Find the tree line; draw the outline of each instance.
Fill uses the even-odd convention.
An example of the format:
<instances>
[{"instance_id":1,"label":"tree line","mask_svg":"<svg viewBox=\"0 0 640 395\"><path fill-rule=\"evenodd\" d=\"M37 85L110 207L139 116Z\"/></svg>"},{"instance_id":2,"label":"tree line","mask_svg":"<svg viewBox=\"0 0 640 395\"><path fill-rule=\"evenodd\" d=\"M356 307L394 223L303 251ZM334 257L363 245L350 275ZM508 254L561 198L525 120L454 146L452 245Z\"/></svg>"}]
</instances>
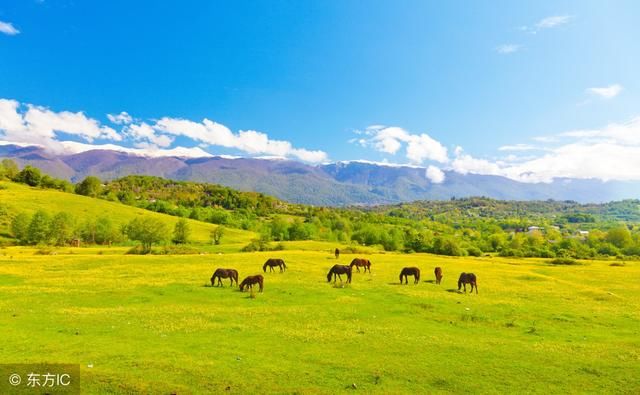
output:
<instances>
[{"instance_id":1,"label":"tree line","mask_svg":"<svg viewBox=\"0 0 640 395\"><path fill-rule=\"evenodd\" d=\"M33 186L56 189L119 202L157 212L257 232L261 236L248 249L267 248L268 243L297 240L320 240L380 247L387 251L424 252L456 256L489 254L522 257L565 257L586 259L604 257L640 257L640 230L635 224L640 222L640 200L583 205L570 201L541 201L511 202L479 197L438 201L423 201L389 206L333 208L291 204L259 193L241 192L217 185L169 180L148 176L129 176L105 183L91 175L75 185L40 174L38 169L28 166L21 170L4 160L0 176ZM120 229L116 234L131 239L133 234ZM211 237L213 242L220 242L220 234ZM165 233L164 239L180 240ZM89 241L105 240L99 236Z\"/></svg>"}]
</instances>

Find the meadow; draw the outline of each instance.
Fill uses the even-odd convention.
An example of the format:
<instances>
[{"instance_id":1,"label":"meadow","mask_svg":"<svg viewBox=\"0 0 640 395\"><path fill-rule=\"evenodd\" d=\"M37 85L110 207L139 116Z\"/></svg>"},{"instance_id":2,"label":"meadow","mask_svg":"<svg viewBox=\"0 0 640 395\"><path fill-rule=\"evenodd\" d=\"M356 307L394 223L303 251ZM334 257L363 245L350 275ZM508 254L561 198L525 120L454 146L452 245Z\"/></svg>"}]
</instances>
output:
<instances>
[{"instance_id":1,"label":"meadow","mask_svg":"<svg viewBox=\"0 0 640 395\"><path fill-rule=\"evenodd\" d=\"M56 255L36 255L34 249L11 247L0 249L0 325L2 336L0 362L64 362L81 364L83 394L119 393L296 393L329 394L353 392L379 393L640 393L640 264L628 261L624 266L610 266L611 261L588 261L579 266L553 266L543 259L459 258L419 254L371 254L372 274L355 273L351 285L327 284L326 273L335 262L348 263L355 255L344 254L337 261L329 248L313 251L313 244L289 244L287 250L267 253L213 253L205 255L158 256L126 256L120 248L64 248ZM272 256L284 257L289 269L284 273L265 273L265 290L254 297L230 287L210 287L209 278L216 267L235 267L243 276L260 273L263 261ZM457 275L464 270L478 275L479 295L457 293ZM398 274L403 266L420 266L423 278L419 284L399 285ZM445 275L441 286L433 283L433 267L442 266Z\"/></svg>"}]
</instances>

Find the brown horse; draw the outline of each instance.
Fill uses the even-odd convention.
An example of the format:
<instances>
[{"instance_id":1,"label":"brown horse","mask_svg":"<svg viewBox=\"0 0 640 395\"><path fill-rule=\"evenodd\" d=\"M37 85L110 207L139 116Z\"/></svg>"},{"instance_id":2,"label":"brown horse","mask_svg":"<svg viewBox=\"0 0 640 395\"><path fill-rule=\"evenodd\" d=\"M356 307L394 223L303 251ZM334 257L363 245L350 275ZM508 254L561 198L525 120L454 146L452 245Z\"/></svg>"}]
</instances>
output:
<instances>
[{"instance_id":1,"label":"brown horse","mask_svg":"<svg viewBox=\"0 0 640 395\"><path fill-rule=\"evenodd\" d=\"M234 269L229 269L217 268L211 278L211 285L214 286L215 281L217 277L218 282L218 286L223 286L221 279L224 278L230 278L230 286L233 286L234 279L238 286L238 271Z\"/></svg>"},{"instance_id":2,"label":"brown horse","mask_svg":"<svg viewBox=\"0 0 640 395\"><path fill-rule=\"evenodd\" d=\"M266 274L267 267L269 267L271 273L275 270L272 269L276 266L280 268L280 272L286 271L287 266L286 265L284 261L284 260L277 258L271 258L267 260L263 266L263 270Z\"/></svg>"},{"instance_id":3,"label":"brown horse","mask_svg":"<svg viewBox=\"0 0 640 395\"><path fill-rule=\"evenodd\" d=\"M405 284L408 284L408 276L413 275L414 277L414 284L418 284L420 280L420 269L416 267L407 267L403 268L400 274L400 281L401 285L403 282L403 276L404 278Z\"/></svg>"},{"instance_id":4,"label":"brown horse","mask_svg":"<svg viewBox=\"0 0 640 395\"><path fill-rule=\"evenodd\" d=\"M335 250L335 258L338 259L339 259L340 251L337 247Z\"/></svg>"},{"instance_id":5,"label":"brown horse","mask_svg":"<svg viewBox=\"0 0 640 395\"><path fill-rule=\"evenodd\" d=\"M441 267L436 267L434 271L434 272L436 279L436 284L440 284L443 276Z\"/></svg>"},{"instance_id":6,"label":"brown horse","mask_svg":"<svg viewBox=\"0 0 640 395\"><path fill-rule=\"evenodd\" d=\"M263 283L264 279L262 275L256 275L252 276L249 276L244 279L242 283L240 283L240 292L244 291L245 286L251 289L255 283L259 285L259 292L263 292Z\"/></svg>"},{"instance_id":7,"label":"brown horse","mask_svg":"<svg viewBox=\"0 0 640 395\"><path fill-rule=\"evenodd\" d=\"M371 262L367 259L361 258L354 258L351 263L350 265L351 267L355 266L358 272L360 272L359 267L364 267L364 271L366 274L367 268L370 274L371 273L370 266L371 266Z\"/></svg>"},{"instance_id":8,"label":"brown horse","mask_svg":"<svg viewBox=\"0 0 640 395\"><path fill-rule=\"evenodd\" d=\"M466 273L462 272L460 276L458 282L458 292L462 286L464 286L464 290L466 294L466 284L471 284L471 293L473 293L474 286L476 290L476 295L478 292L477 283L475 274L471 273Z\"/></svg>"},{"instance_id":9,"label":"brown horse","mask_svg":"<svg viewBox=\"0 0 640 395\"><path fill-rule=\"evenodd\" d=\"M342 283L341 274L347 274L347 283L351 283L352 273L352 266L341 265L335 264L330 270L327 276L327 282L331 282L332 275L335 283L338 277Z\"/></svg>"}]
</instances>

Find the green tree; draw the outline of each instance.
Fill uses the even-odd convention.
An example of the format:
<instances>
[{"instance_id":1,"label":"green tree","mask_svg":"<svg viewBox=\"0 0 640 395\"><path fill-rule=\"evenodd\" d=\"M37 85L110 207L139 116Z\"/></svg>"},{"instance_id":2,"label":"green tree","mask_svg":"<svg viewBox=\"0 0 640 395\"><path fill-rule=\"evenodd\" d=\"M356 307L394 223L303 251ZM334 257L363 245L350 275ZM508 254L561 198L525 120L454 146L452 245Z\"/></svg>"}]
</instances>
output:
<instances>
[{"instance_id":1,"label":"green tree","mask_svg":"<svg viewBox=\"0 0 640 395\"><path fill-rule=\"evenodd\" d=\"M16 178L19 172L19 168L17 164L12 160L8 159L3 159L0 167L2 168L3 176L7 178L8 179L12 180Z\"/></svg>"},{"instance_id":2,"label":"green tree","mask_svg":"<svg viewBox=\"0 0 640 395\"><path fill-rule=\"evenodd\" d=\"M52 219L50 223L50 227L49 231L50 235L50 239L53 241L55 245L61 246L67 244L72 240L74 233L74 228L73 219L68 213L64 212L58 212Z\"/></svg>"},{"instance_id":3,"label":"green tree","mask_svg":"<svg viewBox=\"0 0 640 395\"><path fill-rule=\"evenodd\" d=\"M42 210L38 210L33 216L29 225L28 230L28 236L27 236L29 244L38 244L43 243L45 244L49 242L50 230L50 217L46 212Z\"/></svg>"},{"instance_id":4,"label":"green tree","mask_svg":"<svg viewBox=\"0 0 640 395\"><path fill-rule=\"evenodd\" d=\"M213 244L218 245L219 245L223 236L225 232L225 228L222 226L218 226L213 230L212 230L210 235L212 240Z\"/></svg>"},{"instance_id":5,"label":"green tree","mask_svg":"<svg viewBox=\"0 0 640 395\"><path fill-rule=\"evenodd\" d=\"M158 219L148 216L140 217L135 218L128 223L125 228L125 232L129 239L140 242L145 253L150 252L152 245L166 240L167 236L167 232L166 225Z\"/></svg>"},{"instance_id":6,"label":"green tree","mask_svg":"<svg viewBox=\"0 0 640 395\"><path fill-rule=\"evenodd\" d=\"M28 241L28 234L29 226L31 219L28 214L23 212L18 214L12 221L11 226L11 230L14 237L18 242L20 244L26 244Z\"/></svg>"},{"instance_id":7,"label":"green tree","mask_svg":"<svg viewBox=\"0 0 640 395\"><path fill-rule=\"evenodd\" d=\"M622 226L612 229L607 233L606 240L610 243L619 248L624 248L628 246L632 243L632 238L628 228L625 226Z\"/></svg>"},{"instance_id":8,"label":"green tree","mask_svg":"<svg viewBox=\"0 0 640 395\"><path fill-rule=\"evenodd\" d=\"M110 244L119 240L120 238L118 231L111 220L107 217L99 217L95 220L94 229L94 242L98 244Z\"/></svg>"},{"instance_id":9,"label":"green tree","mask_svg":"<svg viewBox=\"0 0 640 395\"><path fill-rule=\"evenodd\" d=\"M27 165L23 170L19 172L16 178L17 181L34 187L40 185L42 177L40 170L37 168Z\"/></svg>"},{"instance_id":10,"label":"green tree","mask_svg":"<svg viewBox=\"0 0 640 395\"><path fill-rule=\"evenodd\" d=\"M190 231L190 226L187 220L182 218L177 221L174 228L172 241L176 244L184 244L188 243L191 230Z\"/></svg>"},{"instance_id":11,"label":"green tree","mask_svg":"<svg viewBox=\"0 0 640 395\"><path fill-rule=\"evenodd\" d=\"M101 180L94 176L88 176L80 183L76 185L76 193L82 195L86 196L95 197L99 196L102 189L102 185Z\"/></svg>"}]
</instances>

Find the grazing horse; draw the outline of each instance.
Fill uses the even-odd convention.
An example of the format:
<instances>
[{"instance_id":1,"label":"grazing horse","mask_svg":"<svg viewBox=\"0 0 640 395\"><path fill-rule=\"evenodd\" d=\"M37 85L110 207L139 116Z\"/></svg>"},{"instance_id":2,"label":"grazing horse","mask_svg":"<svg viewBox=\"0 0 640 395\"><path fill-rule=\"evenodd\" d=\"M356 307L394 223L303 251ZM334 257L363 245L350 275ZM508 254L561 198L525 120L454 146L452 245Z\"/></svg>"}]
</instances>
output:
<instances>
[{"instance_id":1,"label":"grazing horse","mask_svg":"<svg viewBox=\"0 0 640 395\"><path fill-rule=\"evenodd\" d=\"M263 283L264 279L262 275L256 275L252 276L249 276L244 279L242 283L240 283L240 291L243 292L245 287L252 289L252 288L254 284L258 284L259 286L259 292L263 292Z\"/></svg>"},{"instance_id":2,"label":"grazing horse","mask_svg":"<svg viewBox=\"0 0 640 395\"><path fill-rule=\"evenodd\" d=\"M434 272L436 279L436 284L440 284L443 276L441 267L436 267L434 271Z\"/></svg>"},{"instance_id":3,"label":"grazing horse","mask_svg":"<svg viewBox=\"0 0 640 395\"><path fill-rule=\"evenodd\" d=\"M340 278L341 283L342 281L341 274L347 274L347 283L351 283L352 271L352 267L345 265L341 265L335 264L330 270L327 276L327 282L331 282L332 275L335 283L337 278Z\"/></svg>"},{"instance_id":4,"label":"grazing horse","mask_svg":"<svg viewBox=\"0 0 640 395\"><path fill-rule=\"evenodd\" d=\"M218 282L218 286L223 286L221 279L224 278L230 278L231 283L230 284L232 287L235 279L236 285L238 285L238 271L234 269L229 269L217 268L211 278L211 285L214 286L215 281L217 277Z\"/></svg>"},{"instance_id":5,"label":"grazing horse","mask_svg":"<svg viewBox=\"0 0 640 395\"><path fill-rule=\"evenodd\" d=\"M475 274L471 273L466 273L462 272L460 276L458 282L458 292L462 286L464 286L464 290L466 294L466 284L471 284L471 293L473 292L474 286L476 290L476 294L478 293L478 289Z\"/></svg>"},{"instance_id":6,"label":"grazing horse","mask_svg":"<svg viewBox=\"0 0 640 395\"><path fill-rule=\"evenodd\" d=\"M404 278L405 284L408 284L408 276L413 275L414 277L414 284L418 284L420 280L420 269L416 267L407 267L403 268L400 274L400 281L401 285L403 282L403 276Z\"/></svg>"},{"instance_id":7,"label":"grazing horse","mask_svg":"<svg viewBox=\"0 0 640 395\"><path fill-rule=\"evenodd\" d=\"M339 259L340 251L337 247L335 250L335 258L338 259Z\"/></svg>"},{"instance_id":8,"label":"grazing horse","mask_svg":"<svg viewBox=\"0 0 640 395\"><path fill-rule=\"evenodd\" d=\"M350 265L351 267L355 266L358 272L360 272L359 267L364 267L364 271L366 274L367 268L370 274L371 273L370 266L371 266L371 262L367 259L361 258L354 258L351 263Z\"/></svg>"},{"instance_id":9,"label":"grazing horse","mask_svg":"<svg viewBox=\"0 0 640 395\"><path fill-rule=\"evenodd\" d=\"M270 270L270 272L274 272L273 267L277 267L276 266L280 268L280 272L286 271L287 266L286 265L284 261L284 260L277 258L270 258L264 263L263 268L263 272L264 270L265 274L268 266Z\"/></svg>"}]
</instances>

